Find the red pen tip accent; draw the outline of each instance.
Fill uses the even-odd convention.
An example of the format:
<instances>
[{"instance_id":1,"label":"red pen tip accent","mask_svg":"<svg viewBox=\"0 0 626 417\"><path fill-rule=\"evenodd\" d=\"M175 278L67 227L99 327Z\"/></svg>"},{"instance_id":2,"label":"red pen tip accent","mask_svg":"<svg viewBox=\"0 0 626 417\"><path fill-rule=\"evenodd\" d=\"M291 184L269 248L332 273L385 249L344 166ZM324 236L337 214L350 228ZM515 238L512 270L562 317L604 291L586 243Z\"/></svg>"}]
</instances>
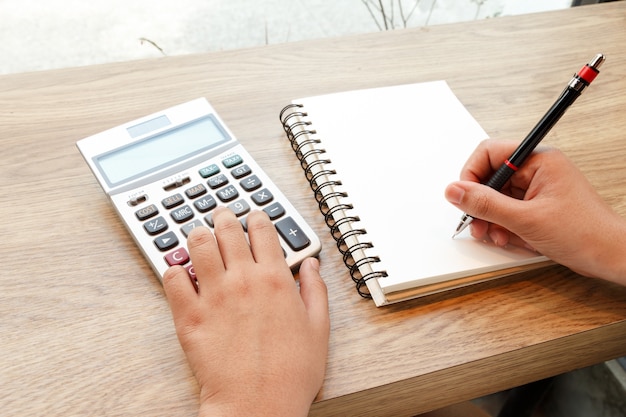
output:
<instances>
[{"instance_id":1,"label":"red pen tip accent","mask_svg":"<svg viewBox=\"0 0 626 417\"><path fill-rule=\"evenodd\" d=\"M584 80L586 83L590 84L596 77L599 73L598 69L593 68L588 65L586 65L578 72L577 76Z\"/></svg>"}]
</instances>

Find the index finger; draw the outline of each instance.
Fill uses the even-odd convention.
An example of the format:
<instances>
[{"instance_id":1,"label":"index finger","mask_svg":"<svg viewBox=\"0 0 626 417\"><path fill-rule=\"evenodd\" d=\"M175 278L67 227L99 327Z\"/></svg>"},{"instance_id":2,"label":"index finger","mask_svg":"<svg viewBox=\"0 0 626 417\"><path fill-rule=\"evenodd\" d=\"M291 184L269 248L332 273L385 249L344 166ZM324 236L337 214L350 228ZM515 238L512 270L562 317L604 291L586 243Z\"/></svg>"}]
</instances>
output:
<instances>
[{"instance_id":1,"label":"index finger","mask_svg":"<svg viewBox=\"0 0 626 417\"><path fill-rule=\"evenodd\" d=\"M247 262L253 262L253 257L250 248L245 236L243 226L239 220L231 210L221 206L216 208L213 215L214 225L214 233L224 265L227 270L234 265Z\"/></svg>"},{"instance_id":2,"label":"index finger","mask_svg":"<svg viewBox=\"0 0 626 417\"><path fill-rule=\"evenodd\" d=\"M280 245L276 228L265 213L261 211L253 211L248 215L247 222L248 233L251 247L254 258L257 263L270 262L281 262L285 263L283 251Z\"/></svg>"},{"instance_id":3,"label":"index finger","mask_svg":"<svg viewBox=\"0 0 626 417\"><path fill-rule=\"evenodd\" d=\"M513 152L519 146L519 142L508 140L500 140L488 139L481 142L470 156L462 169L460 176L461 180L477 182L481 183L487 181L491 176Z\"/></svg>"},{"instance_id":4,"label":"index finger","mask_svg":"<svg viewBox=\"0 0 626 417\"><path fill-rule=\"evenodd\" d=\"M225 271L225 267L215 238L211 231L205 227L197 227L192 230L188 237L187 244L193 266L195 270L195 274L200 287L207 285L208 281L217 277L221 277Z\"/></svg>"}]
</instances>

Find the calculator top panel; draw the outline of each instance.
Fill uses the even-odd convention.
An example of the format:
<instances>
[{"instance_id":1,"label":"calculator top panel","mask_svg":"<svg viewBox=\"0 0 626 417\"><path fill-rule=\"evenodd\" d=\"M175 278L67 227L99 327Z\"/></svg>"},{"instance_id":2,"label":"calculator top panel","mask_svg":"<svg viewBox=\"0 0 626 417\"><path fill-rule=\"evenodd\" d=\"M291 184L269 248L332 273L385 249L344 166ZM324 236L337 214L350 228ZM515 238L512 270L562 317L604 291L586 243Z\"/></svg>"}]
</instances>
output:
<instances>
[{"instance_id":1,"label":"calculator top panel","mask_svg":"<svg viewBox=\"0 0 626 417\"><path fill-rule=\"evenodd\" d=\"M220 153L238 143L234 136L225 125L205 98L200 98L181 105L164 110L102 132L77 142L77 146L105 192L110 195L126 191L157 181L183 169Z\"/></svg>"}]
</instances>

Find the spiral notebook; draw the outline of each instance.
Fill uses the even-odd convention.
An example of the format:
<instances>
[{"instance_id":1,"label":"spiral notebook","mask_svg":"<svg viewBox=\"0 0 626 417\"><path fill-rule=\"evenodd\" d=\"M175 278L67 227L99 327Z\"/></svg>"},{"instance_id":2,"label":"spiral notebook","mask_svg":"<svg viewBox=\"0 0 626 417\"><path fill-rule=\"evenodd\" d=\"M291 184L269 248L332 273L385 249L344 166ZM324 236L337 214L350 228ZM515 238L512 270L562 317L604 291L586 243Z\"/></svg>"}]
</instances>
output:
<instances>
[{"instance_id":1,"label":"spiral notebook","mask_svg":"<svg viewBox=\"0 0 626 417\"><path fill-rule=\"evenodd\" d=\"M292 147L311 186L313 194L359 293L365 297L370 297L380 306L472 284L547 265L550 261L534 252L513 246L502 248L470 237L468 229L453 240L452 235L462 213L444 199L445 186L458 178L460 170L473 150L487 135L449 88L445 81L431 82L353 91L296 99L281 111L280 118Z\"/></svg>"}]
</instances>

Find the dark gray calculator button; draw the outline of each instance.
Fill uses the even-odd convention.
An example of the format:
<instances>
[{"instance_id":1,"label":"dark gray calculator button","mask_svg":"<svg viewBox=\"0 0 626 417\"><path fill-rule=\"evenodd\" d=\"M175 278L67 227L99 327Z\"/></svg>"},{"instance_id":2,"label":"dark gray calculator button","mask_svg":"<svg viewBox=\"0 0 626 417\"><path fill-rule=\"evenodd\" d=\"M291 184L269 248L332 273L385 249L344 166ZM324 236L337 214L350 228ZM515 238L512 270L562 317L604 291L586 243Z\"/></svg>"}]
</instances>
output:
<instances>
[{"instance_id":1,"label":"dark gray calculator button","mask_svg":"<svg viewBox=\"0 0 626 417\"><path fill-rule=\"evenodd\" d=\"M211 189L215 189L220 187L228 183L229 182L227 177L223 174L219 174L210 178L209 179L207 183Z\"/></svg>"},{"instance_id":2,"label":"dark gray calculator button","mask_svg":"<svg viewBox=\"0 0 626 417\"><path fill-rule=\"evenodd\" d=\"M251 173L251 171L250 167L246 164L243 165L233 169L231 172L231 174L234 178L238 179L243 177Z\"/></svg>"},{"instance_id":3,"label":"dark gray calculator button","mask_svg":"<svg viewBox=\"0 0 626 417\"><path fill-rule=\"evenodd\" d=\"M234 212L237 217L241 216L249 212L250 210L250 206L245 200L241 199L228 205L229 209Z\"/></svg>"},{"instance_id":4,"label":"dark gray calculator button","mask_svg":"<svg viewBox=\"0 0 626 417\"><path fill-rule=\"evenodd\" d=\"M183 196L181 194L177 193L162 200L162 204L166 209L170 209L177 206L178 205L182 204L184 200Z\"/></svg>"},{"instance_id":5,"label":"dark gray calculator button","mask_svg":"<svg viewBox=\"0 0 626 417\"><path fill-rule=\"evenodd\" d=\"M250 195L251 199L258 205L264 205L272 201L273 200L273 196L271 192L266 188L263 189L255 192Z\"/></svg>"},{"instance_id":6,"label":"dark gray calculator button","mask_svg":"<svg viewBox=\"0 0 626 417\"><path fill-rule=\"evenodd\" d=\"M188 198L193 199L198 197L206 193L207 192L206 187L203 186L205 185L199 184L186 190L185 193L186 194Z\"/></svg>"},{"instance_id":7,"label":"dark gray calculator button","mask_svg":"<svg viewBox=\"0 0 626 417\"><path fill-rule=\"evenodd\" d=\"M283 207L280 203L276 202L265 208L263 210L269 217L272 221L284 215L285 211Z\"/></svg>"},{"instance_id":8,"label":"dark gray calculator button","mask_svg":"<svg viewBox=\"0 0 626 417\"><path fill-rule=\"evenodd\" d=\"M172 218L178 223L181 223L193 218L194 214L193 211L189 205L186 205L173 211L171 213Z\"/></svg>"},{"instance_id":9,"label":"dark gray calculator button","mask_svg":"<svg viewBox=\"0 0 626 417\"><path fill-rule=\"evenodd\" d=\"M136 217L141 221L145 220L154 216L159 212L157 208L154 204L152 204L135 212Z\"/></svg>"},{"instance_id":10,"label":"dark gray calculator button","mask_svg":"<svg viewBox=\"0 0 626 417\"><path fill-rule=\"evenodd\" d=\"M172 230L156 238L154 241L155 244L159 250L164 251L168 250L177 246L179 242L176 236Z\"/></svg>"},{"instance_id":11,"label":"dark gray calculator button","mask_svg":"<svg viewBox=\"0 0 626 417\"><path fill-rule=\"evenodd\" d=\"M207 178L220 172L220 168L216 164L212 164L199 170L199 174L204 178Z\"/></svg>"},{"instance_id":12,"label":"dark gray calculator button","mask_svg":"<svg viewBox=\"0 0 626 417\"><path fill-rule=\"evenodd\" d=\"M217 194L220 200L224 202L231 201L238 197L240 195L235 187L231 185L221 190L217 191Z\"/></svg>"},{"instance_id":13,"label":"dark gray calculator button","mask_svg":"<svg viewBox=\"0 0 626 417\"><path fill-rule=\"evenodd\" d=\"M195 220L181 227L181 231L186 238L189 234L194 228L202 226L202 222L199 220Z\"/></svg>"},{"instance_id":14,"label":"dark gray calculator button","mask_svg":"<svg viewBox=\"0 0 626 417\"><path fill-rule=\"evenodd\" d=\"M223 165L227 168L230 168L235 166L243 162L243 159L238 155L233 155L230 157L226 158L222 160Z\"/></svg>"},{"instance_id":15,"label":"dark gray calculator button","mask_svg":"<svg viewBox=\"0 0 626 417\"><path fill-rule=\"evenodd\" d=\"M310 240L297 224L290 216L284 219L279 221L275 224L277 230L280 235L294 251L299 251L310 245Z\"/></svg>"},{"instance_id":16,"label":"dark gray calculator button","mask_svg":"<svg viewBox=\"0 0 626 417\"><path fill-rule=\"evenodd\" d=\"M168 228L168 224L162 216L160 216L152 220L147 221L143 226L147 233L151 235L155 235L164 231Z\"/></svg>"},{"instance_id":17,"label":"dark gray calculator button","mask_svg":"<svg viewBox=\"0 0 626 417\"><path fill-rule=\"evenodd\" d=\"M217 202L216 201L212 196L208 195L201 198L195 201L194 200L194 205L199 212L203 213L208 211L211 210L217 206Z\"/></svg>"},{"instance_id":18,"label":"dark gray calculator button","mask_svg":"<svg viewBox=\"0 0 626 417\"><path fill-rule=\"evenodd\" d=\"M252 175L240 181L240 183L241 187L246 191L250 192L260 187L262 184L259 178L255 175Z\"/></svg>"}]
</instances>

